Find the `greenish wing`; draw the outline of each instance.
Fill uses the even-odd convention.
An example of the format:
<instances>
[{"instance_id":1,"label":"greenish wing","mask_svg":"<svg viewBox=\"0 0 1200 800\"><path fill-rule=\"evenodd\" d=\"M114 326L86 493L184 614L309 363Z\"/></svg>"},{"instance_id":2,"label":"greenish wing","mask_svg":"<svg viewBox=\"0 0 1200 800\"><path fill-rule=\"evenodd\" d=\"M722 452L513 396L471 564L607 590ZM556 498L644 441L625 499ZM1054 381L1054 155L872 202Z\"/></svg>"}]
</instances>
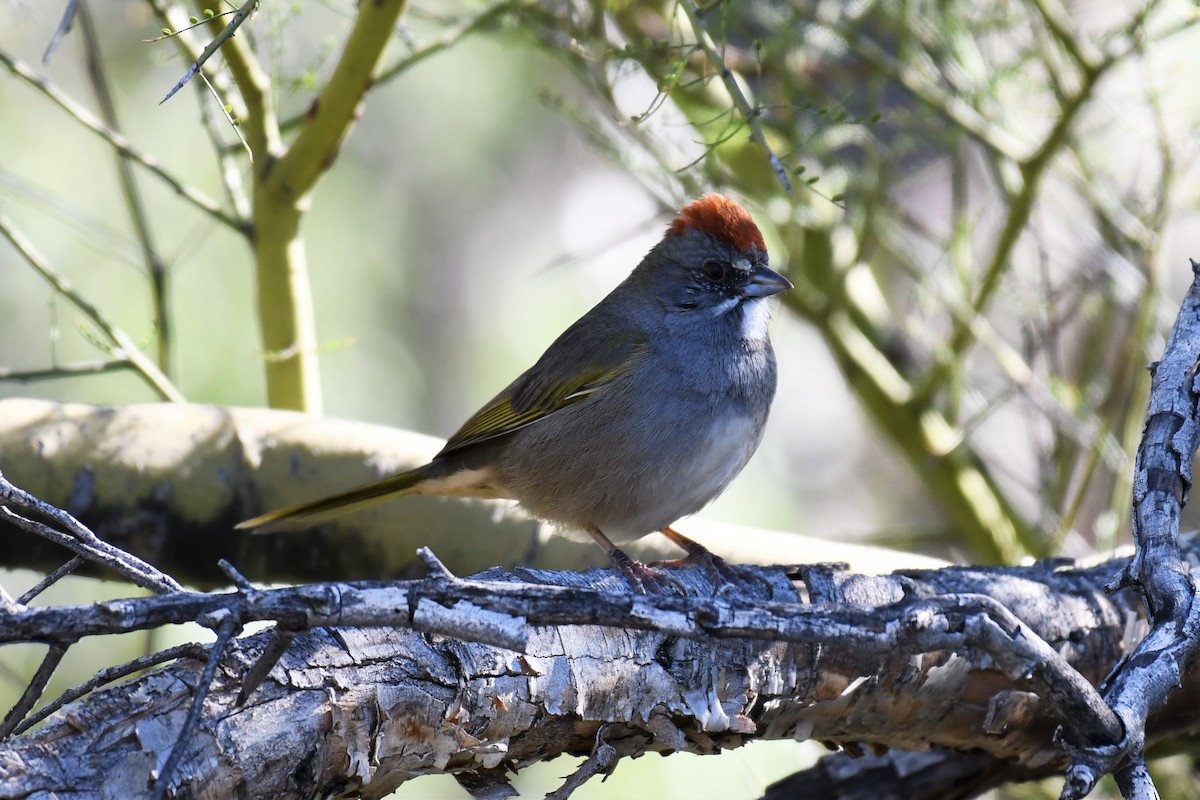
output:
<instances>
[{"instance_id":1,"label":"greenish wing","mask_svg":"<svg viewBox=\"0 0 1200 800\"><path fill-rule=\"evenodd\" d=\"M647 349L641 337L630 335L600 337L589 335L586 327L577 324L560 337L533 366L478 411L448 440L439 457L506 434L531 424L586 397L628 372L645 356ZM591 362L581 367L578 362L582 357Z\"/></svg>"}]
</instances>

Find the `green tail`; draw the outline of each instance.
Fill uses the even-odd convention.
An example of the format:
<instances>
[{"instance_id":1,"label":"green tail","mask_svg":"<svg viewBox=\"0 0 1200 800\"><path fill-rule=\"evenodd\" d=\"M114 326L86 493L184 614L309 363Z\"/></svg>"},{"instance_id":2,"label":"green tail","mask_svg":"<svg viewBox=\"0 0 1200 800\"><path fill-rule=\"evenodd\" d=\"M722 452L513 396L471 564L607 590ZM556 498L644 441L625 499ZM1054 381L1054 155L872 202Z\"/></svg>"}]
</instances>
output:
<instances>
[{"instance_id":1,"label":"green tail","mask_svg":"<svg viewBox=\"0 0 1200 800\"><path fill-rule=\"evenodd\" d=\"M285 530L295 530L372 505L404 495L427 478L429 464L378 481L356 487L328 497L269 512L237 524L235 528L240 530L253 529L260 533Z\"/></svg>"}]
</instances>

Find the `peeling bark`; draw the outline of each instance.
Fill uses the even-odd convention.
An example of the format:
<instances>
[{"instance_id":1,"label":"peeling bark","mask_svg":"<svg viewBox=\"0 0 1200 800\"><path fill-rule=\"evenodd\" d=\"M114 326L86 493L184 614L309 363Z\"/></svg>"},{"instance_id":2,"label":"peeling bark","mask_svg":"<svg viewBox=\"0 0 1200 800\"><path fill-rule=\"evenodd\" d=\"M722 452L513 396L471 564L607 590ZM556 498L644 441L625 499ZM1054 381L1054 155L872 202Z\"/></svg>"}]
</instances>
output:
<instances>
[{"instance_id":1,"label":"peeling bark","mask_svg":"<svg viewBox=\"0 0 1200 800\"><path fill-rule=\"evenodd\" d=\"M300 633L244 706L235 703L246 675L271 637L268 631L238 641L221 662L197 732L171 782L173 796L311 797L352 793L379 798L407 780L434 773L460 773L464 783L496 787L496 775L563 754L592 754L601 743L618 758L653 752L714 753L761 738L811 738L858 747L974 750L1026 777L1063 770L1067 756L1052 741L1059 720L1027 681L1012 680L985 651L969 647L950 652L870 645L872 635L885 642L922 602L952 594L986 594L1010 609L1087 678L1097 682L1145 628L1135 594L1125 591L1109 596L1102 587L1127 565L1123 560L1080 571L1044 565L1018 569L959 568L877 577L813 567L801 569L796 604L770 603L764 598L647 598L513 584L514 577L497 571L478 577L505 583L461 582L442 586L441 605L456 591L481 609L488 584L500 599L491 611L503 615L520 592L554 594L561 613L600 620L622 607L646 628L532 624L524 628L524 652L395 627L322 628ZM195 691L202 664L185 660L73 703L34 731L0 747L0 796L125 797L145 792L170 751ZM1188 675L1151 738L1196 728L1200 675ZM521 572L525 579L579 586L620 580L614 574ZM747 618L778 629L740 629ZM714 639L722 630L756 638ZM769 571L781 599L783 574ZM542 607L528 600L532 623ZM684 622L697 628L681 637Z\"/></svg>"}]
</instances>

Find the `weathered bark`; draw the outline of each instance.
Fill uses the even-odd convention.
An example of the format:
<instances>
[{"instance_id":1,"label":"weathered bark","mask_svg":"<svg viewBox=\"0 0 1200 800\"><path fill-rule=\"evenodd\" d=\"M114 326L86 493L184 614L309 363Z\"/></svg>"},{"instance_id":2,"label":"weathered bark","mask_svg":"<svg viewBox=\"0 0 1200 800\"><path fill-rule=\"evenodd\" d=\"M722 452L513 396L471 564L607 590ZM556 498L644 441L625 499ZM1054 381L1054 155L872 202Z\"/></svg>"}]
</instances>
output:
<instances>
[{"instance_id":1,"label":"weathered bark","mask_svg":"<svg viewBox=\"0 0 1200 800\"><path fill-rule=\"evenodd\" d=\"M436 439L377 426L322 420L301 413L191 405L153 404L108 408L20 399L0 400L0 468L16 485L73 514L108 542L143 558L183 582L203 587L227 583L216 567L218 557L227 558L254 580L281 582L324 580L339 575L364 579L418 575L424 571L413 553L421 544L446 543L445 551L457 557L470 550L471 572L505 562L532 546L537 524L511 515L499 516L494 503L442 503L430 498L413 498L399 515L368 511L341 519L312 532L256 536L232 531L235 523L266 508L277 507L413 466L432 455L441 446ZM51 570L64 560L61 548L26 537L23 547L4 549L2 566ZM451 532L486 531L488 536L454 537ZM380 533L383 518L389 519L386 536ZM474 548L454 544L474 541Z\"/></svg>"},{"instance_id":2,"label":"weathered bark","mask_svg":"<svg viewBox=\"0 0 1200 800\"><path fill-rule=\"evenodd\" d=\"M1060 721L1035 691L1037 679L1019 681L977 646L920 653L922 604L950 595L989 595L1022 619L1089 680L1097 682L1145 629L1138 601L1131 591L1108 595L1102 587L1127 565L1123 560L1084 570L1057 569L1052 565L1002 569L957 568L876 578L825 568L802 569L795 604L766 602L765 587L751 586L732 600L643 597L498 584L491 608L486 585L438 580L398 585L407 600L378 603L397 623L415 619L422 585L454 617L454 595L471 604L464 617L479 618L479 609L510 616L525 609L524 653L395 627L323 628L300 634L244 707L235 704L245 676L270 634L246 637L222 661L198 727L170 784L178 796L311 797L350 792L376 798L414 777L439 772L462 773L465 783L502 780L503 771L566 753L589 754L603 741L621 758L651 751L713 753L760 738L793 738L917 750L933 745L980 752L1025 777L1062 771L1067 759L1051 738ZM0 751L0 796L125 797L145 792L172 746L195 692L201 664L184 660L127 683L96 693L65 708L41 728L5 743ZM1159 718L1151 739L1196 728L1200 674L1192 672ZM356 624L382 623L352 604L367 585L309 593L308 609L316 625L339 613ZM620 581L612 573L522 573L535 580L578 585L585 581ZM108 618L133 619L136 610L181 605L169 595L128 601ZM537 623L541 620L613 620L625 628ZM776 601L786 592L781 572L769 571ZM933 628L970 627L951 613ZM105 618L105 608L81 607L93 620ZM263 607L269 596L243 598L246 606ZM701 576L692 570L685 579L699 592ZM70 620L56 625L64 637L72 635ZM429 626L454 629L453 621L434 620ZM729 633L756 637L713 640Z\"/></svg>"},{"instance_id":3,"label":"weathered bark","mask_svg":"<svg viewBox=\"0 0 1200 800\"><path fill-rule=\"evenodd\" d=\"M1141 595L1152 622L1148 632L1105 682L1105 702L1119 717L1120 734L1088 743L1072 743L1072 760L1062 796L1065 800L1076 800L1088 795L1102 776L1112 772L1125 798L1158 797L1144 759L1150 716L1170 701L1200 652L1200 593L1180 542L1180 519L1192 486L1192 463L1200 441L1200 262L1191 261L1193 279L1168 338L1161 361L1151 365L1152 380L1145 427L1137 454L1133 479L1135 557L1110 585L1132 587Z\"/></svg>"}]
</instances>

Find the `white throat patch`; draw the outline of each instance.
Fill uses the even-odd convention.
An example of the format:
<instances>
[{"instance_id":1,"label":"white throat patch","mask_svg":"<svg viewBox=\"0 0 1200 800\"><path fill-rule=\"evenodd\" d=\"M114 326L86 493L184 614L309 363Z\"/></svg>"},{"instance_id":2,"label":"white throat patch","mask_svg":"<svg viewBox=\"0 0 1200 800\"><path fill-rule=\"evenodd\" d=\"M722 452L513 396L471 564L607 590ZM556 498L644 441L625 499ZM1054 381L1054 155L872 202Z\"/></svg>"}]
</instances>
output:
<instances>
[{"instance_id":1,"label":"white throat patch","mask_svg":"<svg viewBox=\"0 0 1200 800\"><path fill-rule=\"evenodd\" d=\"M741 310L742 315L741 337L746 340L759 340L766 339L768 335L768 324L771 316L769 307L767 303L767 298L753 298L743 302Z\"/></svg>"}]
</instances>

